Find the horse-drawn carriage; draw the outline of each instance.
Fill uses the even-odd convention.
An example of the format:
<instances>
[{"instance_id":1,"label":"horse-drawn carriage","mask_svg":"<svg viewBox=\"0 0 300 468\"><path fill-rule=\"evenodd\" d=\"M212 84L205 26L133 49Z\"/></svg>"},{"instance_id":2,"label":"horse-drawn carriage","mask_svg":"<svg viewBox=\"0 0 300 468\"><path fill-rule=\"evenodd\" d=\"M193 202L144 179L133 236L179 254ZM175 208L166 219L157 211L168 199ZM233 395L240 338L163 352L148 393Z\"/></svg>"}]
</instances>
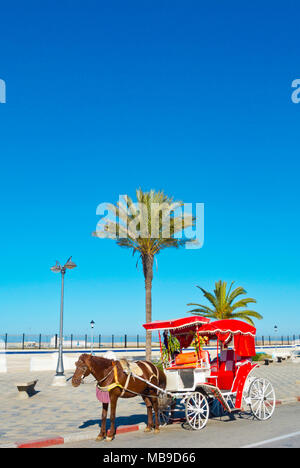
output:
<instances>
[{"instance_id":1,"label":"horse-drawn carriage","mask_svg":"<svg viewBox=\"0 0 300 468\"><path fill-rule=\"evenodd\" d=\"M115 421L117 398L130 398L141 395L146 405L148 418L145 432L149 432L154 428L154 433L159 433L159 425L167 424L175 408L178 399L184 404L186 421L192 429L196 430L204 428L211 413L216 416L224 412L231 413L249 408L254 417L260 420L268 420L275 410L275 394L272 384L265 378L254 377L252 373L258 364L251 361L255 353L255 328L241 321L235 320L220 320L212 322L206 318L195 316L176 320L151 322L144 325L145 330L158 331L162 357L163 369L147 361L130 362L124 359L118 360L85 354L81 355L76 363L76 368L71 383L75 388L90 374L94 376L103 406L101 428L97 440L112 440L116 432ZM201 345L216 340L216 355L213 360L208 351ZM178 340L180 350L176 352L169 346L168 333ZM106 421L109 402L111 426L109 436L106 431ZM163 345L161 335L162 329L164 333ZM192 351L183 351L192 346ZM156 418L154 424L152 410Z\"/></svg>"},{"instance_id":2,"label":"horse-drawn carriage","mask_svg":"<svg viewBox=\"0 0 300 468\"><path fill-rule=\"evenodd\" d=\"M207 423L210 413L216 416L222 412L240 412L248 408L256 419L267 420L272 416L275 408L275 394L272 384L265 378L253 377L252 372L259 365L252 362L252 358L255 354L255 337L256 329L247 323L237 320L220 320L212 322L206 318L194 316L186 318L168 321L159 321L148 323L143 325L146 330L158 331L163 365L167 381L164 394L172 397L172 402L169 398L161 399L160 408L160 416L161 424L166 424L169 420L178 398L185 406L185 412L186 420L192 429L202 429ZM179 341L180 352L172 353L169 349L167 337L168 332ZM216 357L212 360L208 351L202 349L201 343L212 341L216 341ZM194 351L184 352L193 342ZM161 335L164 330L164 345Z\"/></svg>"}]
</instances>

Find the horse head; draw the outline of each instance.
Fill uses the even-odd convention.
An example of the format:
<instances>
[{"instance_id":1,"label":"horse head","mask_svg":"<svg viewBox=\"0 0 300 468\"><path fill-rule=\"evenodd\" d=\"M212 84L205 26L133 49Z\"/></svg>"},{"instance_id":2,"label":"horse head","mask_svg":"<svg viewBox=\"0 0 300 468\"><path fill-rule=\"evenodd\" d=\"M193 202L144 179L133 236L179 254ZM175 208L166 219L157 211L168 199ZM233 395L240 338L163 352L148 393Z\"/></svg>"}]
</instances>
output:
<instances>
[{"instance_id":1,"label":"horse head","mask_svg":"<svg viewBox=\"0 0 300 468\"><path fill-rule=\"evenodd\" d=\"M75 363L76 367L74 374L72 378L72 386L77 387L82 383L83 379L89 375L91 373L90 368L91 355L86 354L82 354L79 358L77 362Z\"/></svg>"}]
</instances>

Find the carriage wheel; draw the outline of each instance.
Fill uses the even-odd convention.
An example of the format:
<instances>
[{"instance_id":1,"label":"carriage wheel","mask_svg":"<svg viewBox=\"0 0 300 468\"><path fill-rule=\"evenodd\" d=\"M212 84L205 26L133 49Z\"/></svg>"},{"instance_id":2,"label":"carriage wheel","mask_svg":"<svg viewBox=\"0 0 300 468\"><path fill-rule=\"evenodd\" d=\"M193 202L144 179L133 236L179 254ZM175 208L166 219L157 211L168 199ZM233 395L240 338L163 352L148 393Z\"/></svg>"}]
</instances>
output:
<instances>
[{"instance_id":1,"label":"carriage wheel","mask_svg":"<svg viewBox=\"0 0 300 468\"><path fill-rule=\"evenodd\" d=\"M186 406L185 408L186 420L192 429L197 430L204 428L207 422L209 415L209 405L207 400L205 396L201 393L195 392L186 399Z\"/></svg>"},{"instance_id":2,"label":"carriage wheel","mask_svg":"<svg viewBox=\"0 0 300 468\"><path fill-rule=\"evenodd\" d=\"M265 420L269 419L272 415L274 411L276 402L274 389L272 385L269 380L262 378L256 378L251 384L249 388L248 398L249 400L251 410L253 414L257 419L261 420Z\"/></svg>"},{"instance_id":3,"label":"carriage wheel","mask_svg":"<svg viewBox=\"0 0 300 468\"><path fill-rule=\"evenodd\" d=\"M169 406L169 407L163 410L158 410L158 418L159 426L163 427L169 424L169 423L171 416L171 406Z\"/></svg>"}]
</instances>

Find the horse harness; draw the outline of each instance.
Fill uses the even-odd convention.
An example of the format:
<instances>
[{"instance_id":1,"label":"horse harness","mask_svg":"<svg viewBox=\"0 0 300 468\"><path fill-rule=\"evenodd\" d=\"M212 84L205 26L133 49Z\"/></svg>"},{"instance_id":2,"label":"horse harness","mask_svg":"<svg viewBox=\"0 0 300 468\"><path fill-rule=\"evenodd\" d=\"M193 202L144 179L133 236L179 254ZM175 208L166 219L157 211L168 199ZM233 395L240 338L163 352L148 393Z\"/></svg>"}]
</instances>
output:
<instances>
[{"instance_id":1,"label":"horse harness","mask_svg":"<svg viewBox=\"0 0 300 468\"><path fill-rule=\"evenodd\" d=\"M124 386L119 382L117 366L115 361L112 362L112 368L108 374L104 378L97 382L97 387L100 391L109 392L114 388L118 387L123 390L120 396L121 397L124 395L126 391L137 395L143 395L128 389L129 382L131 377L134 379L139 377L133 372L133 368L138 369L141 373L142 376L144 374L138 364L138 361L132 364L124 359L119 361L122 367L123 371L127 374L127 378ZM145 365L151 374L148 380L149 380L150 384L153 378L159 379L159 372L156 366L154 367L155 373L153 371L150 365L146 362L142 362L143 365ZM114 375L114 382L107 386L100 386L99 384L105 380L113 371Z\"/></svg>"}]
</instances>

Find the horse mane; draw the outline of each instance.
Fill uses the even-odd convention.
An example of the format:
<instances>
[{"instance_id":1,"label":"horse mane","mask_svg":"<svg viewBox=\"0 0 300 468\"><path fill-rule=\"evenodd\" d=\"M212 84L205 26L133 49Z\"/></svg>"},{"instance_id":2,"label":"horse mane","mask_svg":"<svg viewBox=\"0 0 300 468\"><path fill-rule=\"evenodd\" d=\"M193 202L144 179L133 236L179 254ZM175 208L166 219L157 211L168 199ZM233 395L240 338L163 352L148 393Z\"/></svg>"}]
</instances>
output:
<instances>
[{"instance_id":1,"label":"horse mane","mask_svg":"<svg viewBox=\"0 0 300 468\"><path fill-rule=\"evenodd\" d=\"M98 356L94 356L87 354L82 354L80 357L88 366L92 374L97 378L97 376L102 374L103 370L107 369L111 367L112 367L114 360Z\"/></svg>"}]
</instances>

